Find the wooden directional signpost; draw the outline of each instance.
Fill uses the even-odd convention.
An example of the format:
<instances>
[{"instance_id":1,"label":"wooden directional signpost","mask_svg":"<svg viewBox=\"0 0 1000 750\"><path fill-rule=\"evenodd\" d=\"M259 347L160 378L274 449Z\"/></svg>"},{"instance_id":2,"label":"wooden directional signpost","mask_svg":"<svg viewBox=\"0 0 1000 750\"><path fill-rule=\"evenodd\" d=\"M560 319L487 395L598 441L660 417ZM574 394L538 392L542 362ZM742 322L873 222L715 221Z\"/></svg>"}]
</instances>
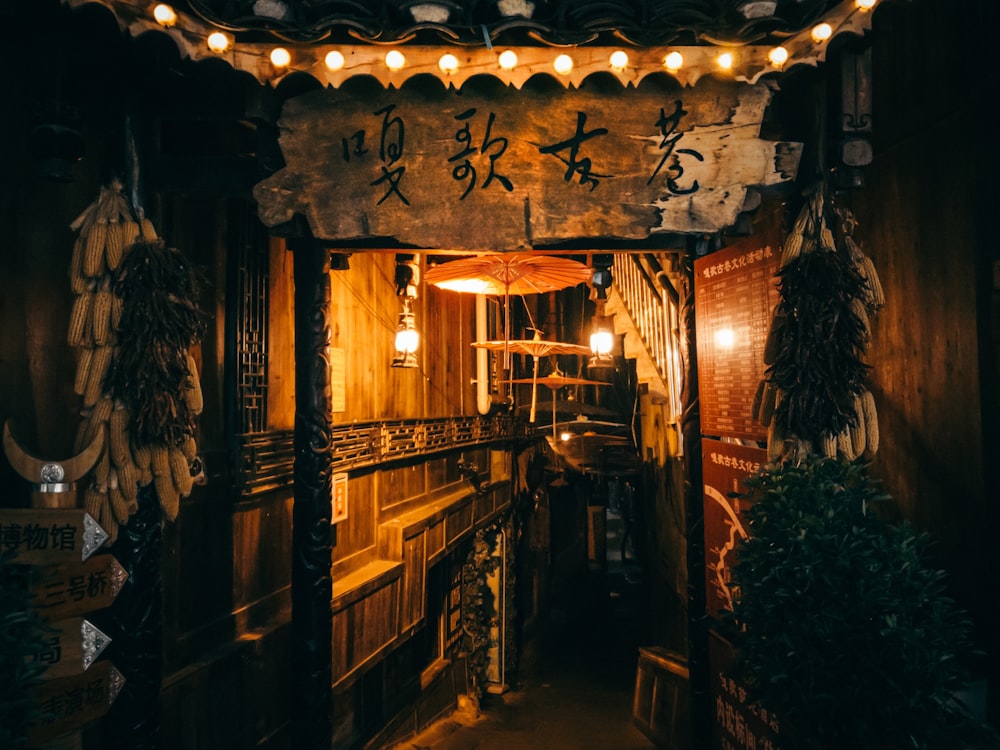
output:
<instances>
[{"instance_id":1,"label":"wooden directional signpost","mask_svg":"<svg viewBox=\"0 0 1000 750\"><path fill-rule=\"evenodd\" d=\"M88 472L103 448L103 432L79 455L64 462L46 461L28 454L17 444L6 424L3 437L5 451L14 469L32 484L32 509L0 509L0 553L12 555L13 564L31 566L30 587L32 609L46 622L43 643L29 659L44 669L33 689L40 716L28 734L32 747L59 748L79 748L79 729L108 712L125 680L111 662L98 659L111 640L84 616L112 605L129 576L112 554L98 552L109 536L89 514L76 506L76 481Z\"/></svg>"},{"instance_id":2,"label":"wooden directional signpost","mask_svg":"<svg viewBox=\"0 0 1000 750\"><path fill-rule=\"evenodd\" d=\"M107 534L88 513L81 509L32 508L28 509L0 509L0 552L13 554L18 564L39 565L62 563L81 563L95 553L108 538Z\"/></svg>"}]
</instances>

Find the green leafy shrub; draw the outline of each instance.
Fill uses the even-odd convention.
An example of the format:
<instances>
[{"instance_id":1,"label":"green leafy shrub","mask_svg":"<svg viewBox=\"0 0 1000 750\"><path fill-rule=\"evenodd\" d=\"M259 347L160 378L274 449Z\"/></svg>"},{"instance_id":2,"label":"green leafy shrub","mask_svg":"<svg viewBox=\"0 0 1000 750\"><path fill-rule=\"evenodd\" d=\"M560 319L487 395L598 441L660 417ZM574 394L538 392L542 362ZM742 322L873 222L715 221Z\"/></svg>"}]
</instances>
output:
<instances>
[{"instance_id":1,"label":"green leafy shrub","mask_svg":"<svg viewBox=\"0 0 1000 750\"><path fill-rule=\"evenodd\" d=\"M947 593L946 575L926 564L927 536L916 534L909 525L887 522L875 510L887 497L876 488L864 464L810 456L795 465L768 466L749 480L748 538L739 545L732 575L735 602L728 618L738 658L733 672L745 685L751 698L779 716L782 750L842 750L998 747L991 731L973 722L953 694L964 682L963 660L972 654L969 622Z\"/></svg>"}]
</instances>

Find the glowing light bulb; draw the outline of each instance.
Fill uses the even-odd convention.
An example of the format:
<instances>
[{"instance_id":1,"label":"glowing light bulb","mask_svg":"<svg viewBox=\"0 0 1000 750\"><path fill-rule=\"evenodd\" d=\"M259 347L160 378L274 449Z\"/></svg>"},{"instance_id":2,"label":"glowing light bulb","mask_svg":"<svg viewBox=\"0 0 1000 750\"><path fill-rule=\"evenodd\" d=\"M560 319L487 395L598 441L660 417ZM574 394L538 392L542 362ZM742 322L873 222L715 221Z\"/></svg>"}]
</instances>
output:
<instances>
[{"instance_id":1,"label":"glowing light bulb","mask_svg":"<svg viewBox=\"0 0 1000 750\"><path fill-rule=\"evenodd\" d=\"M876 4L878 0L855 0L855 4L857 8L863 11L867 11L872 9Z\"/></svg>"},{"instance_id":2,"label":"glowing light bulb","mask_svg":"<svg viewBox=\"0 0 1000 750\"><path fill-rule=\"evenodd\" d=\"M726 52L719 55L716 60L719 67L726 70L730 70L734 63L734 57L732 53Z\"/></svg>"},{"instance_id":3,"label":"glowing light bulb","mask_svg":"<svg viewBox=\"0 0 1000 750\"><path fill-rule=\"evenodd\" d=\"M663 64L670 72L675 72L681 68L684 62L683 57L680 52L674 51L665 56Z\"/></svg>"},{"instance_id":4,"label":"glowing light bulb","mask_svg":"<svg viewBox=\"0 0 1000 750\"><path fill-rule=\"evenodd\" d=\"M448 53L441 57L438 64L439 68L443 73L450 74L456 72L459 66L458 59L452 54Z\"/></svg>"},{"instance_id":5,"label":"glowing light bulb","mask_svg":"<svg viewBox=\"0 0 1000 750\"><path fill-rule=\"evenodd\" d=\"M599 330L592 333L590 337L590 347L593 353L599 356L606 356L611 353L614 345L614 335L611 331L605 330Z\"/></svg>"},{"instance_id":6,"label":"glowing light bulb","mask_svg":"<svg viewBox=\"0 0 1000 750\"><path fill-rule=\"evenodd\" d=\"M277 68L283 68L289 65L291 61L291 56L288 50L281 47L277 47L272 50L270 54L270 62Z\"/></svg>"},{"instance_id":7,"label":"glowing light bulb","mask_svg":"<svg viewBox=\"0 0 1000 750\"><path fill-rule=\"evenodd\" d=\"M769 51L768 58L772 65L776 67L781 67L788 59L789 55L788 51L784 47L778 46Z\"/></svg>"},{"instance_id":8,"label":"glowing light bulb","mask_svg":"<svg viewBox=\"0 0 1000 750\"><path fill-rule=\"evenodd\" d=\"M811 35L814 41L821 42L828 40L832 36L833 30L829 23L821 23L812 28Z\"/></svg>"},{"instance_id":9,"label":"glowing light bulb","mask_svg":"<svg viewBox=\"0 0 1000 750\"><path fill-rule=\"evenodd\" d=\"M731 349L734 345L735 339L734 330L727 328L723 329L719 329L714 332L714 338L716 346L720 348Z\"/></svg>"},{"instance_id":10,"label":"glowing light bulb","mask_svg":"<svg viewBox=\"0 0 1000 750\"><path fill-rule=\"evenodd\" d=\"M334 49L325 56L325 64L328 69L332 71L337 71L342 69L345 64L345 59L342 53Z\"/></svg>"},{"instance_id":11,"label":"glowing light bulb","mask_svg":"<svg viewBox=\"0 0 1000 750\"><path fill-rule=\"evenodd\" d=\"M500 54L498 58L498 63L501 68L505 70L512 70L517 65L518 59L516 53L511 50L506 50Z\"/></svg>"},{"instance_id":12,"label":"glowing light bulb","mask_svg":"<svg viewBox=\"0 0 1000 750\"><path fill-rule=\"evenodd\" d=\"M609 63L611 68L619 72L623 71L628 65L629 59L627 53L621 50L613 52L609 59Z\"/></svg>"},{"instance_id":13,"label":"glowing light bulb","mask_svg":"<svg viewBox=\"0 0 1000 750\"><path fill-rule=\"evenodd\" d=\"M217 53L224 52L229 46L229 39L223 32L213 32L207 39L207 44L210 50Z\"/></svg>"},{"instance_id":14,"label":"glowing light bulb","mask_svg":"<svg viewBox=\"0 0 1000 750\"><path fill-rule=\"evenodd\" d=\"M407 64L403 54L396 50L390 50L385 57L385 65L392 71L397 71L402 69Z\"/></svg>"},{"instance_id":15,"label":"glowing light bulb","mask_svg":"<svg viewBox=\"0 0 1000 750\"><path fill-rule=\"evenodd\" d=\"M162 3L156 5L153 11L154 19L160 24L165 27L173 26L176 22L177 18L175 11L170 5Z\"/></svg>"},{"instance_id":16,"label":"glowing light bulb","mask_svg":"<svg viewBox=\"0 0 1000 750\"><path fill-rule=\"evenodd\" d=\"M404 353L415 353L419 347L420 335L415 329L400 329L396 334L394 345L397 352Z\"/></svg>"},{"instance_id":17,"label":"glowing light bulb","mask_svg":"<svg viewBox=\"0 0 1000 750\"><path fill-rule=\"evenodd\" d=\"M569 55L561 54L554 60L553 65L556 72L562 75L569 74L573 68L573 61Z\"/></svg>"}]
</instances>

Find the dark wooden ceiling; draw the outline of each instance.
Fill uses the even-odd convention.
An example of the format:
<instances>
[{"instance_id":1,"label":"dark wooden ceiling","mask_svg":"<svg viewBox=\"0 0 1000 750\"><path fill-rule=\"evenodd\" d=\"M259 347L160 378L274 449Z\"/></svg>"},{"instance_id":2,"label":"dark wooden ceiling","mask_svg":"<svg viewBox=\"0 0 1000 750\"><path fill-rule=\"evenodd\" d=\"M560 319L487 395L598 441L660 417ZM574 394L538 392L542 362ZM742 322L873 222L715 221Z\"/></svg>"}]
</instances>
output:
<instances>
[{"instance_id":1,"label":"dark wooden ceiling","mask_svg":"<svg viewBox=\"0 0 1000 750\"><path fill-rule=\"evenodd\" d=\"M197 15L210 24L231 32L275 36L291 42L348 41L378 44L398 44L406 42L468 46L531 44L555 46L622 43L638 46L711 43L744 44L781 39L811 26L832 8L847 0L580 0L185 0L174 4L179 10Z\"/></svg>"}]
</instances>

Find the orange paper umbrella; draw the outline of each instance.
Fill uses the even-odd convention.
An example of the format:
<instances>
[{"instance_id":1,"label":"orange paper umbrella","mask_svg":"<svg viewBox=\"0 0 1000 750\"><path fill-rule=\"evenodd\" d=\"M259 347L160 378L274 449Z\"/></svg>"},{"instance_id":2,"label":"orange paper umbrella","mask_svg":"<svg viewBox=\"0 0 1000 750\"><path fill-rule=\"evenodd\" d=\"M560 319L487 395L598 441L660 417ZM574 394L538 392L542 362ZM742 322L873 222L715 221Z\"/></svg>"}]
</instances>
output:
<instances>
[{"instance_id":1,"label":"orange paper umbrella","mask_svg":"<svg viewBox=\"0 0 1000 750\"><path fill-rule=\"evenodd\" d=\"M534 358L532 398L532 405L529 421L533 423L535 419L535 410L537 395L538 370L540 357L552 354L590 354L590 348L576 344L542 340L536 330L534 338L529 340L513 340L473 342L472 346L489 350L510 352L530 355Z\"/></svg>"},{"instance_id":2,"label":"orange paper umbrella","mask_svg":"<svg viewBox=\"0 0 1000 750\"><path fill-rule=\"evenodd\" d=\"M425 273L424 277L427 282L444 289L460 292L501 295L515 294L520 295L543 293L569 288L588 281L592 273L589 267L577 261L555 256L524 253L502 253L461 258L431 267Z\"/></svg>"},{"instance_id":3,"label":"orange paper umbrella","mask_svg":"<svg viewBox=\"0 0 1000 750\"><path fill-rule=\"evenodd\" d=\"M500 253L460 258L429 268L424 275L425 281L443 289L467 293L503 295L505 303L505 339L510 339L510 294L522 295L544 293L570 288L589 281L592 271L587 265L573 260L555 256L524 253ZM509 363L507 357L512 348L501 348L505 353L505 368Z\"/></svg>"},{"instance_id":4,"label":"orange paper umbrella","mask_svg":"<svg viewBox=\"0 0 1000 750\"><path fill-rule=\"evenodd\" d=\"M584 385L607 386L612 385L606 382L566 376L557 370L550 375L538 378L521 378L502 382L521 384L532 384L534 390L537 385L543 385L548 387L553 391L552 398L552 417L553 437L556 437L556 403L555 390L570 385ZM533 394L531 420L534 423L534 413L535 399Z\"/></svg>"}]
</instances>

